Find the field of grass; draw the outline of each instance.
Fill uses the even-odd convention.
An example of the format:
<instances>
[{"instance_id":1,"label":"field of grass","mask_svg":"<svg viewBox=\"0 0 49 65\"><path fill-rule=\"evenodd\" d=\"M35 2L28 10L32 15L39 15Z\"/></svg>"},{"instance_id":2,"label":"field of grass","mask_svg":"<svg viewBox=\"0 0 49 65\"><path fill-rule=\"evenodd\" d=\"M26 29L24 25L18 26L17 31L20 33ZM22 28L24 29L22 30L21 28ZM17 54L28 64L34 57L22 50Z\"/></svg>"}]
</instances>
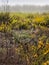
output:
<instances>
[{"instance_id":1,"label":"field of grass","mask_svg":"<svg viewBox=\"0 0 49 65\"><path fill-rule=\"evenodd\" d=\"M0 65L49 65L49 13L45 13L41 14L37 13L36 14L30 13L26 14L28 13L0 13Z\"/></svg>"}]
</instances>

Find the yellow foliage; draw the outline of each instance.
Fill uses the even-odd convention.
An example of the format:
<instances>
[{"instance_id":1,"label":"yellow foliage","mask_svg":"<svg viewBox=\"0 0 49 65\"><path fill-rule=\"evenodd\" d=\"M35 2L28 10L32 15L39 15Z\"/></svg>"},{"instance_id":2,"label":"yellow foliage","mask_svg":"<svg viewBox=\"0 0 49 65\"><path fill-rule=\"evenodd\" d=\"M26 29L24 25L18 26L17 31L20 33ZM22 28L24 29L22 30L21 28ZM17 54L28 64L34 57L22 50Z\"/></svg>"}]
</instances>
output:
<instances>
[{"instance_id":1,"label":"yellow foliage","mask_svg":"<svg viewBox=\"0 0 49 65\"><path fill-rule=\"evenodd\" d=\"M18 53L20 52L19 48L15 48L16 53L20 54Z\"/></svg>"},{"instance_id":2,"label":"yellow foliage","mask_svg":"<svg viewBox=\"0 0 49 65\"><path fill-rule=\"evenodd\" d=\"M49 52L49 48L44 54L45 55Z\"/></svg>"},{"instance_id":3,"label":"yellow foliage","mask_svg":"<svg viewBox=\"0 0 49 65\"><path fill-rule=\"evenodd\" d=\"M48 65L49 63L49 61L47 61L42 64L44 65Z\"/></svg>"},{"instance_id":4,"label":"yellow foliage","mask_svg":"<svg viewBox=\"0 0 49 65\"><path fill-rule=\"evenodd\" d=\"M47 63L42 64L45 65L47 65Z\"/></svg>"},{"instance_id":5,"label":"yellow foliage","mask_svg":"<svg viewBox=\"0 0 49 65\"><path fill-rule=\"evenodd\" d=\"M44 21L44 17L37 17L33 20L38 23L39 22L43 22Z\"/></svg>"},{"instance_id":6,"label":"yellow foliage","mask_svg":"<svg viewBox=\"0 0 49 65\"><path fill-rule=\"evenodd\" d=\"M37 53L36 55L35 53L34 57L38 57Z\"/></svg>"},{"instance_id":7,"label":"yellow foliage","mask_svg":"<svg viewBox=\"0 0 49 65\"><path fill-rule=\"evenodd\" d=\"M41 48L41 45L38 44L38 48Z\"/></svg>"},{"instance_id":8,"label":"yellow foliage","mask_svg":"<svg viewBox=\"0 0 49 65\"><path fill-rule=\"evenodd\" d=\"M31 47L32 51L35 47L33 44Z\"/></svg>"},{"instance_id":9,"label":"yellow foliage","mask_svg":"<svg viewBox=\"0 0 49 65\"><path fill-rule=\"evenodd\" d=\"M38 48L39 48L45 44L41 41L38 41Z\"/></svg>"},{"instance_id":10,"label":"yellow foliage","mask_svg":"<svg viewBox=\"0 0 49 65\"><path fill-rule=\"evenodd\" d=\"M6 25L2 23L0 26L0 31L4 30L5 26Z\"/></svg>"},{"instance_id":11,"label":"yellow foliage","mask_svg":"<svg viewBox=\"0 0 49 65\"><path fill-rule=\"evenodd\" d=\"M46 62L49 64L49 61Z\"/></svg>"}]
</instances>

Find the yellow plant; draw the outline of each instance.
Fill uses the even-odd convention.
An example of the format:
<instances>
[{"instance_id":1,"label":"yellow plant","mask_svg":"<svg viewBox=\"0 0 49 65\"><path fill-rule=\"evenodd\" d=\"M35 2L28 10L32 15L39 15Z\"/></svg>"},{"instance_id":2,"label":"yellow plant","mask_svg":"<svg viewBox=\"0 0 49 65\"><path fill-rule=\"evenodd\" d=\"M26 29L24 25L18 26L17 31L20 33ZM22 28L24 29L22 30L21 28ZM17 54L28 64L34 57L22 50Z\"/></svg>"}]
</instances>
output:
<instances>
[{"instance_id":1,"label":"yellow plant","mask_svg":"<svg viewBox=\"0 0 49 65\"><path fill-rule=\"evenodd\" d=\"M36 17L34 20L36 23L43 22L44 22L44 17Z\"/></svg>"},{"instance_id":2,"label":"yellow plant","mask_svg":"<svg viewBox=\"0 0 49 65\"><path fill-rule=\"evenodd\" d=\"M38 41L38 48L39 48L45 44L41 41Z\"/></svg>"}]
</instances>

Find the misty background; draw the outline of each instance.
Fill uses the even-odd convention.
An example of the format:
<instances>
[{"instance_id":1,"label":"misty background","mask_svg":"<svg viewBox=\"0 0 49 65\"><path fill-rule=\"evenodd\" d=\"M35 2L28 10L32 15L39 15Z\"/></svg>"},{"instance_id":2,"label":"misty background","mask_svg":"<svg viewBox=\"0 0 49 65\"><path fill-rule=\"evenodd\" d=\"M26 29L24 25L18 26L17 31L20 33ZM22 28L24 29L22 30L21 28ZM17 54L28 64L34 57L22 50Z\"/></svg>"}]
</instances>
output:
<instances>
[{"instance_id":1,"label":"misty background","mask_svg":"<svg viewBox=\"0 0 49 65\"><path fill-rule=\"evenodd\" d=\"M49 12L49 0L0 0L0 11L4 11L13 12Z\"/></svg>"}]
</instances>

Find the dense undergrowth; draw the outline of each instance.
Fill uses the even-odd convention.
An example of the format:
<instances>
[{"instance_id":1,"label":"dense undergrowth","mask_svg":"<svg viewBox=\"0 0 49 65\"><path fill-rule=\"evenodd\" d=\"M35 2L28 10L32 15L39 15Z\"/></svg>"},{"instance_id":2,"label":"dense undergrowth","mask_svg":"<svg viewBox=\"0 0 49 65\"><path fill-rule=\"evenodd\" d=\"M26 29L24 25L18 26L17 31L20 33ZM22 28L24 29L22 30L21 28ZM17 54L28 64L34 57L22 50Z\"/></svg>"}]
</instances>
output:
<instances>
[{"instance_id":1,"label":"dense undergrowth","mask_svg":"<svg viewBox=\"0 0 49 65\"><path fill-rule=\"evenodd\" d=\"M23 29L28 30L26 29L36 28L37 26L41 27L41 26L45 27L49 27L49 13L45 14L47 13L41 14L30 14L16 13L0 13L0 31L7 30L5 29L9 30L14 29L19 30Z\"/></svg>"},{"instance_id":2,"label":"dense undergrowth","mask_svg":"<svg viewBox=\"0 0 49 65\"><path fill-rule=\"evenodd\" d=\"M49 65L49 13L38 14L37 12L37 14L33 14L19 13L0 13L0 65Z\"/></svg>"}]
</instances>

